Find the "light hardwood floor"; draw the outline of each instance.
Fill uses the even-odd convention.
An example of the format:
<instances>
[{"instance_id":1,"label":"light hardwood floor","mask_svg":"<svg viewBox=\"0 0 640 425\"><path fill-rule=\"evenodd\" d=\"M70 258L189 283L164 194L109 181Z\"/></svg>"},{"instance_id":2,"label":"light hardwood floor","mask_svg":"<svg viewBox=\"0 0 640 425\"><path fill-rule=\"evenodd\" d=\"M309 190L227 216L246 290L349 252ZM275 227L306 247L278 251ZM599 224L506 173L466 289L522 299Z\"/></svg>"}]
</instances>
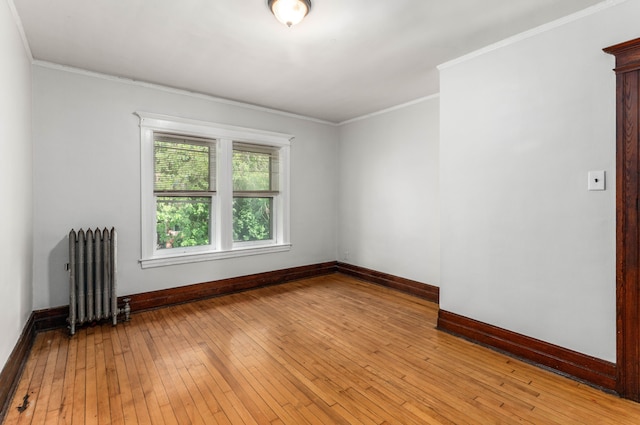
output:
<instances>
[{"instance_id":1,"label":"light hardwood floor","mask_svg":"<svg viewBox=\"0 0 640 425\"><path fill-rule=\"evenodd\" d=\"M553 424L640 424L640 405L628 401L435 330L437 305L401 293L335 274L133 315L130 323L83 328L71 339L63 329L38 334L5 424L296 424L489 424L500 423ZM28 393L28 406L21 414L17 408Z\"/></svg>"}]
</instances>

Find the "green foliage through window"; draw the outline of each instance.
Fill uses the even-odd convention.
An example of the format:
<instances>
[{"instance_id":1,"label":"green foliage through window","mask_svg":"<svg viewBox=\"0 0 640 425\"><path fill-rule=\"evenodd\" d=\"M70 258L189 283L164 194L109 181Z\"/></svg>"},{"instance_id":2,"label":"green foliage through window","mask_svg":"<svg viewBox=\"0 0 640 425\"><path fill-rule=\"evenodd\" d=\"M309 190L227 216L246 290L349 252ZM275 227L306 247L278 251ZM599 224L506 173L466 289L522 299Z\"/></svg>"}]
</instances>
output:
<instances>
[{"instance_id":1,"label":"green foliage through window","mask_svg":"<svg viewBox=\"0 0 640 425\"><path fill-rule=\"evenodd\" d=\"M235 197L233 201L233 238L234 242L267 240L272 238L272 198L239 198Z\"/></svg>"},{"instance_id":2,"label":"green foliage through window","mask_svg":"<svg viewBox=\"0 0 640 425\"><path fill-rule=\"evenodd\" d=\"M157 197L157 245L158 249L208 245L210 232L209 228L211 205L211 198L185 197Z\"/></svg>"}]
</instances>

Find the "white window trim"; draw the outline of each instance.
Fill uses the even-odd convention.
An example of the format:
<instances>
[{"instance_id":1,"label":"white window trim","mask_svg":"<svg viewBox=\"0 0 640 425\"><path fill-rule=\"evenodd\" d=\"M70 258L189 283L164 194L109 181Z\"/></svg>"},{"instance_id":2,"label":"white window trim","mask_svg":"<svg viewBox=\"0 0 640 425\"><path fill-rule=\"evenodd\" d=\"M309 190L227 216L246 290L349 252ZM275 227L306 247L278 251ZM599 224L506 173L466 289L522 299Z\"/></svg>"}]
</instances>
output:
<instances>
[{"instance_id":1,"label":"white window trim","mask_svg":"<svg viewBox=\"0 0 640 425\"><path fill-rule=\"evenodd\" d=\"M135 113L140 119L141 139L141 256L140 263L142 268L155 267L286 251L290 250L290 201L289 197L290 183L289 163L292 135L225 125L139 111ZM155 248L156 237L155 206L153 191L154 160L153 155L153 132L160 132L216 139L217 177L218 190L215 196L216 217L214 234L217 240L212 244L216 249L204 251L202 249L158 252ZM232 198L232 182L231 158L233 141L276 147L279 149L280 176L279 196L274 197L274 203L278 203L274 217L274 239L257 243L233 243L231 206Z\"/></svg>"}]
</instances>

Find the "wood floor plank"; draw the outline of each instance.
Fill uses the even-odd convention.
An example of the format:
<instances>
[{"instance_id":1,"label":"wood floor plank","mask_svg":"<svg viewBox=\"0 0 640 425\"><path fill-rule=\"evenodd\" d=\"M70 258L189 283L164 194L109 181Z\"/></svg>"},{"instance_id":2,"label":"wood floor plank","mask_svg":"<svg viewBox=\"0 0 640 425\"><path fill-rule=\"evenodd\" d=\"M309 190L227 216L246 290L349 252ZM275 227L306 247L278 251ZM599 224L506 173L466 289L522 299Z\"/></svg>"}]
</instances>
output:
<instances>
[{"instance_id":1,"label":"wood floor plank","mask_svg":"<svg viewBox=\"0 0 640 425\"><path fill-rule=\"evenodd\" d=\"M115 329L111 339L112 343L117 381L119 392L119 400L122 407L124 424L133 424L138 423L138 417L136 411L136 401L133 393L134 389L129 379L129 375L127 371L127 366L125 362L125 352L129 350L128 342L122 333Z\"/></svg>"},{"instance_id":2,"label":"wood floor plank","mask_svg":"<svg viewBox=\"0 0 640 425\"><path fill-rule=\"evenodd\" d=\"M103 330L106 329L101 326L94 327L95 339L95 374L96 386L97 408L97 419L96 423L99 425L110 425L111 423L110 406L107 371L105 356L105 348Z\"/></svg>"},{"instance_id":3,"label":"wood floor plank","mask_svg":"<svg viewBox=\"0 0 640 425\"><path fill-rule=\"evenodd\" d=\"M157 347L157 339L151 335L156 332L153 327L146 321L154 319L141 316L139 325L142 329L141 336L138 346L140 353L145 364L149 380L154 389L159 406L160 411L166 424L179 424L179 417L184 419L187 416L184 410L175 411L171 402L174 397L172 395L173 388L167 371L162 360L160 351Z\"/></svg>"},{"instance_id":4,"label":"wood floor plank","mask_svg":"<svg viewBox=\"0 0 640 425\"><path fill-rule=\"evenodd\" d=\"M245 357L249 357L250 350L243 346L242 349L246 352L246 356L239 355L236 351L226 351L221 355L219 348L216 344L217 339L217 335L210 335L211 327L203 326L199 326L199 321L191 321L187 328L189 340L193 343L198 345L203 352L203 354L207 354L210 361L217 361L221 356L230 360L236 364L236 368L232 369L225 367L219 363L213 365L221 374L223 379L230 387L239 389L239 391L235 391L242 401L242 405L248 408L248 412L255 421L259 423L269 423L276 419L277 416L256 390L256 386L252 385L253 377L248 371L246 365L243 361ZM184 306L189 315L199 316L190 306ZM222 338L231 338L228 334Z\"/></svg>"},{"instance_id":5,"label":"wood floor plank","mask_svg":"<svg viewBox=\"0 0 640 425\"><path fill-rule=\"evenodd\" d=\"M126 369L127 378L131 391L132 402L136 417L136 423L141 424L152 424L150 412L157 410L157 404L155 398L151 393L148 398L145 394L140 381L140 376L137 368L146 369L144 364L137 362L134 356L132 345L136 345L130 341L136 336L134 334L130 340L129 327L125 324L115 328L120 339L123 350L122 355L122 359Z\"/></svg>"},{"instance_id":6,"label":"wood floor plank","mask_svg":"<svg viewBox=\"0 0 640 425\"><path fill-rule=\"evenodd\" d=\"M168 398L155 369L153 362L149 361L150 358L145 336L146 330L142 326L138 328L131 327L131 336L130 336L133 361L137 367L136 369L137 375L148 412L151 423L156 424L163 425L167 423L177 423L173 417L173 412L170 408Z\"/></svg>"},{"instance_id":7,"label":"wood floor plank","mask_svg":"<svg viewBox=\"0 0 640 425\"><path fill-rule=\"evenodd\" d=\"M52 335L59 340L59 345L58 354L55 362L53 378L51 385L51 394L48 405L45 423L56 424L62 402L65 374L67 365L69 345L67 334L64 330L51 331Z\"/></svg>"},{"instance_id":8,"label":"wood floor plank","mask_svg":"<svg viewBox=\"0 0 640 425\"><path fill-rule=\"evenodd\" d=\"M167 389L164 384L167 380L166 375L158 362L159 356L155 341L152 337L148 327L146 321L140 324L140 334L134 339L137 343L136 348L134 351L136 360L139 364L144 365L144 368L139 368L140 378L143 383L143 388L145 395L145 399L152 399L152 406L157 405L157 412L152 413L152 422L156 423L153 419L156 414L162 415L161 423L168 425L179 424L178 420L171 404L171 399ZM155 409L151 407L150 412Z\"/></svg>"},{"instance_id":9,"label":"wood floor plank","mask_svg":"<svg viewBox=\"0 0 640 425\"><path fill-rule=\"evenodd\" d=\"M78 332L81 336L77 338L78 342L75 360L75 370L73 392L71 395L73 402L73 408L71 414L71 423L73 424L86 423L85 419L86 405L86 358L87 336L87 329L83 329Z\"/></svg>"},{"instance_id":10,"label":"wood floor plank","mask_svg":"<svg viewBox=\"0 0 640 425\"><path fill-rule=\"evenodd\" d=\"M75 336L68 338L66 329L38 333L4 424L87 424L110 425L137 424L171 425L196 424L252 425L349 424L457 425L491 423L569 425L585 424L622 425L640 423L640 404L636 404L436 330L437 305L415 297L338 274L334 274L132 315L130 323L79 328ZM17 409L26 393L30 402L21 413Z\"/></svg>"},{"instance_id":11,"label":"wood floor plank","mask_svg":"<svg viewBox=\"0 0 640 425\"><path fill-rule=\"evenodd\" d=\"M108 393L107 394L109 401L109 416L112 424L116 425L120 425L124 424L124 414L117 368L116 363L116 350L120 349L114 347L114 342L115 330L112 328L108 330L103 329L103 333L104 357L106 381ZM116 341L118 347L119 345Z\"/></svg>"},{"instance_id":12,"label":"wood floor plank","mask_svg":"<svg viewBox=\"0 0 640 425\"><path fill-rule=\"evenodd\" d=\"M174 351L178 353L179 359L175 355L171 358L178 363L177 371L184 384L188 391L194 409L198 416L195 421L201 420L205 423L212 423L215 421L214 416L219 409L216 400L208 396L210 391L197 375L196 371L205 369L198 358L198 353L201 349L196 345L192 345L186 342L183 335L178 328L178 324L173 321L171 317L167 317L167 323L171 323L168 329L172 331L170 338L165 343L172 347ZM197 381L200 385L196 384Z\"/></svg>"},{"instance_id":13,"label":"wood floor plank","mask_svg":"<svg viewBox=\"0 0 640 425\"><path fill-rule=\"evenodd\" d=\"M46 342L46 346L47 354L44 372L40 384L39 383L40 388L37 399L37 404L35 405L32 423L42 423L46 418L48 404L52 393L52 387L55 370L56 362L60 345L59 339L55 338L55 334L47 335Z\"/></svg>"},{"instance_id":14,"label":"wood floor plank","mask_svg":"<svg viewBox=\"0 0 640 425\"><path fill-rule=\"evenodd\" d=\"M71 338L69 341L69 345L67 361L65 372L63 388L62 392L63 392L61 403L59 410L58 423L60 425L67 425L72 423L74 399L73 397L76 372L76 357L77 357L79 338Z\"/></svg>"},{"instance_id":15,"label":"wood floor plank","mask_svg":"<svg viewBox=\"0 0 640 425\"><path fill-rule=\"evenodd\" d=\"M9 406L9 411L5 418L5 424L16 424L21 417L18 413L18 408L24 404L24 397L29 394L29 386L39 358L37 351L39 337L36 337L31 353L28 358L21 376L13 399Z\"/></svg>"},{"instance_id":16,"label":"wood floor plank","mask_svg":"<svg viewBox=\"0 0 640 425\"><path fill-rule=\"evenodd\" d=\"M176 418L179 424L183 424L204 423L201 413L196 410L194 406L194 402L182 378L181 369L184 369L179 353L173 345L172 340L166 332L170 332L169 326L162 311L153 312L154 320L147 320L146 323L151 333L152 338L155 342L154 346L158 353L159 359L158 358L159 369L162 373L163 385L168 392L172 410L176 413Z\"/></svg>"},{"instance_id":17,"label":"wood floor plank","mask_svg":"<svg viewBox=\"0 0 640 425\"><path fill-rule=\"evenodd\" d=\"M32 351L35 357L30 366L28 375L24 384L19 386L15 396L16 402L10 404L15 407L9 412L14 414L13 419L11 417L7 418L7 422L15 423L20 425L32 423L33 414L36 407L38 399L37 397L41 389L40 386L41 378L45 367L44 360L47 356L45 351L47 337L43 335L37 335ZM16 415L20 406L24 407L26 403L26 409L20 415Z\"/></svg>"},{"instance_id":18,"label":"wood floor plank","mask_svg":"<svg viewBox=\"0 0 640 425\"><path fill-rule=\"evenodd\" d=\"M96 334L95 327L91 327L86 330L86 356L85 389L86 400L85 401L85 423L98 423L98 387L96 365L96 357L97 345L95 336Z\"/></svg>"}]
</instances>

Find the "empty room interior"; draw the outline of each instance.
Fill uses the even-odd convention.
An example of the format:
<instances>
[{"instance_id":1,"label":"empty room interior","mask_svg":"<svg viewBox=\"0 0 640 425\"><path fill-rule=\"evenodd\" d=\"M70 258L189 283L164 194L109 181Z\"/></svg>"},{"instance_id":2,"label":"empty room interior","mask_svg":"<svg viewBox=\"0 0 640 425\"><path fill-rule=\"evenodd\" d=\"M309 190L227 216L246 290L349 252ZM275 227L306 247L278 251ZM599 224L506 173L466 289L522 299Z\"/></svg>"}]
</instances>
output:
<instances>
[{"instance_id":1,"label":"empty room interior","mask_svg":"<svg viewBox=\"0 0 640 425\"><path fill-rule=\"evenodd\" d=\"M640 228L637 210L640 179L640 0L397 1L284 0L90 1L0 0L0 215L5 243L0 246L0 399L2 423L455 424L469 423L640 424Z\"/></svg>"}]
</instances>

